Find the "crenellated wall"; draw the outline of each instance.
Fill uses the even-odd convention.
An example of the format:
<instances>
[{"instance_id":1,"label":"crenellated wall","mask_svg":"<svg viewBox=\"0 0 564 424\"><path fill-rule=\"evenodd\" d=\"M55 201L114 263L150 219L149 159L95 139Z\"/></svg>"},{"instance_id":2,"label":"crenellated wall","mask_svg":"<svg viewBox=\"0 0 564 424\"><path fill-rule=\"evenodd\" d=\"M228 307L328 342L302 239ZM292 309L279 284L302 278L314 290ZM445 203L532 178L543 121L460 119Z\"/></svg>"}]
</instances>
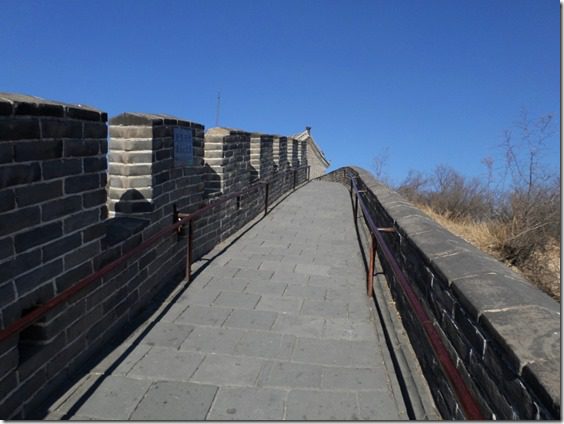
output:
<instances>
[{"instance_id":1,"label":"crenellated wall","mask_svg":"<svg viewBox=\"0 0 564 424\"><path fill-rule=\"evenodd\" d=\"M329 173L319 179L339 182L350 188L350 175L356 176L372 216L379 227L395 227L396 233L383 233L403 271L408 277L446 345L455 364L478 401L485 417L505 420L516 419L560 419L560 354L561 338L560 305L520 276L499 262L443 228L398 194L374 179L371 174L361 168L347 167ZM421 326L386 262L381 257L383 268L400 314L441 413L446 419L463 419L464 415L451 386L442 371Z\"/></svg>"},{"instance_id":2,"label":"crenellated wall","mask_svg":"<svg viewBox=\"0 0 564 424\"><path fill-rule=\"evenodd\" d=\"M269 204L306 180L307 169L274 168L273 146L285 153L285 147L271 136L253 134L253 152L258 154L251 159L251 133L214 127L205 134L203 125L162 114L124 113L110 119L108 148L107 114L96 109L14 94L0 94L0 331L5 329L88 276L106 267L174 222L176 211L191 213L207 204L219 204L193 222L194 260L198 258L264 211L267 182ZM50 397L67 387L86 364L115 337L121 337L158 303L159 296L183 280L186 273L187 238L185 234L168 233L140 253L135 254L53 309L32 326L0 342L0 419L42 418ZM249 190L237 198L222 202L222 195L249 188L253 168L259 180ZM279 156L278 165L286 163Z\"/></svg>"}]
</instances>

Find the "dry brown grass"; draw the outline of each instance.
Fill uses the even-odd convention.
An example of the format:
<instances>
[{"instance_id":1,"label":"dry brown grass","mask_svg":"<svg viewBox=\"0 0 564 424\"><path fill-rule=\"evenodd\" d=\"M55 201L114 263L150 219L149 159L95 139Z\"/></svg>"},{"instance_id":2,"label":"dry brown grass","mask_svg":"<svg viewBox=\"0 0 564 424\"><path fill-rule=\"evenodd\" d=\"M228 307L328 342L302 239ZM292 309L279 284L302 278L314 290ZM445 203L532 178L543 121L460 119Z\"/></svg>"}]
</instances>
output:
<instances>
[{"instance_id":1,"label":"dry brown grass","mask_svg":"<svg viewBox=\"0 0 564 424\"><path fill-rule=\"evenodd\" d=\"M561 280L560 276L561 252L560 243L555 240L551 240L547 249L543 252L535 252L530 259L518 268L503 260L502 250L503 252L502 238L503 230L502 225L496 222L478 222L468 219L452 219L446 214L439 214L426 204L416 204L420 209L442 226L486 253L491 255L522 275L556 300L560 301L560 288Z\"/></svg>"}]
</instances>

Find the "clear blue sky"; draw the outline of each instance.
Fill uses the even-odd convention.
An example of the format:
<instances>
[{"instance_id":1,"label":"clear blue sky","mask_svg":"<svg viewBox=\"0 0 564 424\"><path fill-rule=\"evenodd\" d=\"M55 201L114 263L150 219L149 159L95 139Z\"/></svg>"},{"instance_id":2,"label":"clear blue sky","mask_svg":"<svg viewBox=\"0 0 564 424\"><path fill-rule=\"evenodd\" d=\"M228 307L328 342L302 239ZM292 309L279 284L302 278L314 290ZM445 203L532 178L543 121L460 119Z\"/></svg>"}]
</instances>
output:
<instances>
[{"instance_id":1,"label":"clear blue sky","mask_svg":"<svg viewBox=\"0 0 564 424\"><path fill-rule=\"evenodd\" d=\"M24 93L67 102L88 104L108 112L110 116L126 111L167 113L211 127L215 125L216 95L221 90L221 125L277 134L293 134L308 126L334 168L353 163L371 169L373 157L388 148L387 174L396 182L404 178L410 168L427 171L444 162L471 176L484 171L480 161L484 156L498 157L503 131L513 125L525 107L533 117L552 112L557 116L557 134L550 140L553 166L558 166L560 147L560 3L556 0L344 0L214 1L162 0L62 1L2 0L0 91Z\"/></svg>"}]
</instances>

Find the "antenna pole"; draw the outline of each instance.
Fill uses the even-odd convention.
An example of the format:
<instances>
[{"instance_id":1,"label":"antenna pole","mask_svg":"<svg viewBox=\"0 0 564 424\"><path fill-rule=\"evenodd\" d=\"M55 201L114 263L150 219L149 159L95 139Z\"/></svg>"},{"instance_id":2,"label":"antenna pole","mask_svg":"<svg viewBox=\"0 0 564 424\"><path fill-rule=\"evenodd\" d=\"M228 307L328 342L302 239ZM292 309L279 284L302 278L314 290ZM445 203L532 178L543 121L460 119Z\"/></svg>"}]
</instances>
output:
<instances>
[{"instance_id":1,"label":"antenna pole","mask_svg":"<svg viewBox=\"0 0 564 424\"><path fill-rule=\"evenodd\" d=\"M216 119L215 126L217 127L219 126L220 116L221 97L221 93L222 92L218 91L217 99L216 112Z\"/></svg>"}]
</instances>

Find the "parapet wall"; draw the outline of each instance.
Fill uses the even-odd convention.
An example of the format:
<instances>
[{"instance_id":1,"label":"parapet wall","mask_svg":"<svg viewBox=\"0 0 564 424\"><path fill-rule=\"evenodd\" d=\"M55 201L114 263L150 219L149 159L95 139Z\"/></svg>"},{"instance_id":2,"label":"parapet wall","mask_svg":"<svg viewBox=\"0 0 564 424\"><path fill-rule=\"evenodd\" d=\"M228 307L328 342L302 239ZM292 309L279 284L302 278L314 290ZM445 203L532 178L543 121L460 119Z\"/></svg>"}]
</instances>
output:
<instances>
[{"instance_id":1,"label":"parapet wall","mask_svg":"<svg viewBox=\"0 0 564 424\"><path fill-rule=\"evenodd\" d=\"M374 179L371 174L360 168L348 167L337 170L319 179L340 182L350 188L350 175L356 176L360 189L364 190L371 214L379 227L395 227L396 233L384 233L396 259L426 308L464 379L477 399L485 417L495 419L560 419L560 357L561 335L559 304L504 265L443 228L398 194ZM464 415L452 388L432 353L431 347L421 327L385 261L380 258L399 311L441 413L447 419L463 419Z\"/></svg>"},{"instance_id":2,"label":"parapet wall","mask_svg":"<svg viewBox=\"0 0 564 424\"><path fill-rule=\"evenodd\" d=\"M157 295L171 289L185 278L186 273L187 233L167 233L139 253L129 253L178 220L177 212L188 213L217 202L207 213L193 221L193 259L198 259L262 212L268 195L269 204L307 179L307 168L273 168L273 137L255 134L254 154L258 152L251 163L250 132L213 128L204 137L204 126L163 114L123 113L110 120L109 152L107 114L92 108L49 101L31 96L0 94L0 334L61 295L66 296L31 326L0 341L0 419L35 419L43 417L50 399L69 385L98 352L151 311ZM222 202L222 195L249 188L252 168L257 171L255 184L236 197ZM68 298L65 291L90 278L91 283ZM114 261L127 254L129 259L117 265Z\"/></svg>"}]
</instances>

